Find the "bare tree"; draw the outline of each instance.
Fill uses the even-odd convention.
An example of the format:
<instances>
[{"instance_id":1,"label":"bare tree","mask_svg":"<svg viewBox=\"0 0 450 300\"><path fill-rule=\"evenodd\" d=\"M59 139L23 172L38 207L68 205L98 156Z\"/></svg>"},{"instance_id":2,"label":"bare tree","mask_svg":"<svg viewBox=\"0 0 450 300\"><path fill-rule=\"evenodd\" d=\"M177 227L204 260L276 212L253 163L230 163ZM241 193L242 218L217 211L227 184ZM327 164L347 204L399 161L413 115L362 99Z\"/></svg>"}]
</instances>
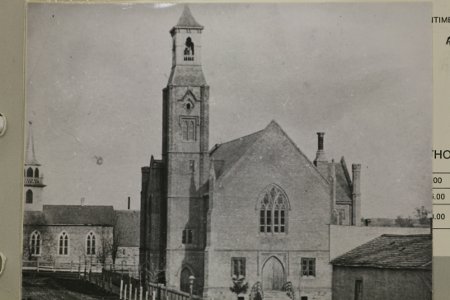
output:
<instances>
[{"instance_id":1,"label":"bare tree","mask_svg":"<svg viewBox=\"0 0 450 300\"><path fill-rule=\"evenodd\" d=\"M164 275L165 269L163 265L157 266L156 263L149 263L142 265L142 276L145 282L157 283L161 283L164 279Z\"/></svg>"},{"instance_id":2,"label":"bare tree","mask_svg":"<svg viewBox=\"0 0 450 300\"><path fill-rule=\"evenodd\" d=\"M112 246L113 244L112 239L113 239L110 235L107 229L103 227L101 230L100 237L99 242L100 240L100 246L98 249L96 256L98 261L104 266L111 255L112 253Z\"/></svg>"},{"instance_id":3,"label":"bare tree","mask_svg":"<svg viewBox=\"0 0 450 300\"><path fill-rule=\"evenodd\" d=\"M113 226L113 235L111 247L111 255L112 261L114 265L117 257L121 239L123 234L119 225L118 219L118 215L116 214L114 215Z\"/></svg>"},{"instance_id":4,"label":"bare tree","mask_svg":"<svg viewBox=\"0 0 450 300\"><path fill-rule=\"evenodd\" d=\"M429 225L431 221L430 220L429 214L432 212L430 211L423 206L419 207L415 209L416 213L415 215L418 220L419 220L419 224L424 225Z\"/></svg>"}]
</instances>

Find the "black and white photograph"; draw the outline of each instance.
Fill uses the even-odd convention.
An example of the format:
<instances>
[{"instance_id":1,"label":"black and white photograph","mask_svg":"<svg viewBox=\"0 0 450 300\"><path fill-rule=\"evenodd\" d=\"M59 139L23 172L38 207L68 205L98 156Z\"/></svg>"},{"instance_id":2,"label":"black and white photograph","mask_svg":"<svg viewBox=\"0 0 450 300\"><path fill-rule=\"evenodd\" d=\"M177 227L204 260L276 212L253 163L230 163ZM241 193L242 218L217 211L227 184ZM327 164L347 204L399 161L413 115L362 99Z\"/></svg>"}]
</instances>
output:
<instances>
[{"instance_id":1,"label":"black and white photograph","mask_svg":"<svg viewBox=\"0 0 450 300\"><path fill-rule=\"evenodd\" d=\"M212 4L140 3L91 4L28 3L26 20L26 138L24 167L22 299L213 300L432 300L432 188L432 52L431 3L347 3L246 3Z\"/></svg>"}]
</instances>

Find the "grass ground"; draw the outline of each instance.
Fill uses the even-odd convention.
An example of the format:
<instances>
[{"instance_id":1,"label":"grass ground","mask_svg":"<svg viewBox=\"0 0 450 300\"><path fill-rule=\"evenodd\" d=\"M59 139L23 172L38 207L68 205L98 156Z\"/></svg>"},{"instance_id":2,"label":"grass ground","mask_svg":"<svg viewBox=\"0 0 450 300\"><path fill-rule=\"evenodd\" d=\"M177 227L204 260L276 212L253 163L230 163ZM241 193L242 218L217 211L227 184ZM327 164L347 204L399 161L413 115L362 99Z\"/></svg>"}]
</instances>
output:
<instances>
[{"instance_id":1,"label":"grass ground","mask_svg":"<svg viewBox=\"0 0 450 300\"><path fill-rule=\"evenodd\" d=\"M116 295L106 292L95 285L85 281L74 278L61 278L61 277L37 274L24 274L22 285L22 299L25 300L98 300L102 299L105 300L115 300L120 298Z\"/></svg>"}]
</instances>

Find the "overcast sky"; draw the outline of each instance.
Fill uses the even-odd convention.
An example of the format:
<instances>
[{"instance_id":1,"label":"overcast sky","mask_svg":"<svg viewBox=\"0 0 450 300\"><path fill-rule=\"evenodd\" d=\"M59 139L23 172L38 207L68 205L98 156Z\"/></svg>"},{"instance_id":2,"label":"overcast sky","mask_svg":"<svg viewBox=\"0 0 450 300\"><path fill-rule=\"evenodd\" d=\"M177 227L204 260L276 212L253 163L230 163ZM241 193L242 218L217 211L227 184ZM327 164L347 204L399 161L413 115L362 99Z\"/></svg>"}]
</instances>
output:
<instances>
[{"instance_id":1,"label":"overcast sky","mask_svg":"<svg viewBox=\"0 0 450 300\"><path fill-rule=\"evenodd\" d=\"M423 205L431 207L432 54L431 5L427 3L401 4L318 4L190 5L193 16L205 27L202 37L203 70L210 89L210 146L262 129L274 118L310 159L314 160L317 144L316 131L325 131L325 150L328 157L338 160L343 154L351 170L351 163L362 163L362 216L367 217L392 217L412 214L415 207ZM27 77L28 117L33 123L36 154L45 176L44 202L48 204L78 204L83 196L88 204L109 204L124 210L128 196L132 197L132 208L139 209L141 183L140 168L148 164L152 154L159 158L161 154L161 90L167 83L171 65L171 39L169 30L177 21L182 11L181 5L155 9L153 4L120 5L28 4L28 50ZM103 157L103 164L97 164L97 157Z\"/></svg>"}]
</instances>

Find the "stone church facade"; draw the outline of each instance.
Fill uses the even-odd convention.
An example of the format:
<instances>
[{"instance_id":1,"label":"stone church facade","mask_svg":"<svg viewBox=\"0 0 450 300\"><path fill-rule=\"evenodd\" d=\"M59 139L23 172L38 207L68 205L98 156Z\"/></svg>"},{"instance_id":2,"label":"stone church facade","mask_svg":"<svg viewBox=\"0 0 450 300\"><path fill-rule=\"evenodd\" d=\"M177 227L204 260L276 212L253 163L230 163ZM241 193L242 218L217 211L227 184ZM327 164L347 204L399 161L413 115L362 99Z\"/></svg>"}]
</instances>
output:
<instances>
[{"instance_id":1,"label":"stone church facade","mask_svg":"<svg viewBox=\"0 0 450 300\"><path fill-rule=\"evenodd\" d=\"M271 121L264 129L249 135L209 148L209 114L208 107L209 89L202 71L201 58L201 36L203 28L193 17L188 7L185 7L179 21L170 31L173 42L172 52L173 56L171 73L168 84L163 90L163 106L162 159L151 158L150 165L142 168L140 264L157 273L156 278L171 287L188 290L190 275L195 277L194 292L206 299L235 299L230 290L233 276L244 277L249 286L245 297L255 296L259 289L269 298L284 299L286 289L294 291L293 298L302 300L331 299L332 269L330 263L329 224L360 225L360 192L359 188L360 164L353 164L351 176L343 158L338 162L327 160L324 149L324 133L318 133L318 151L314 161L309 160L275 121Z\"/></svg>"}]
</instances>

